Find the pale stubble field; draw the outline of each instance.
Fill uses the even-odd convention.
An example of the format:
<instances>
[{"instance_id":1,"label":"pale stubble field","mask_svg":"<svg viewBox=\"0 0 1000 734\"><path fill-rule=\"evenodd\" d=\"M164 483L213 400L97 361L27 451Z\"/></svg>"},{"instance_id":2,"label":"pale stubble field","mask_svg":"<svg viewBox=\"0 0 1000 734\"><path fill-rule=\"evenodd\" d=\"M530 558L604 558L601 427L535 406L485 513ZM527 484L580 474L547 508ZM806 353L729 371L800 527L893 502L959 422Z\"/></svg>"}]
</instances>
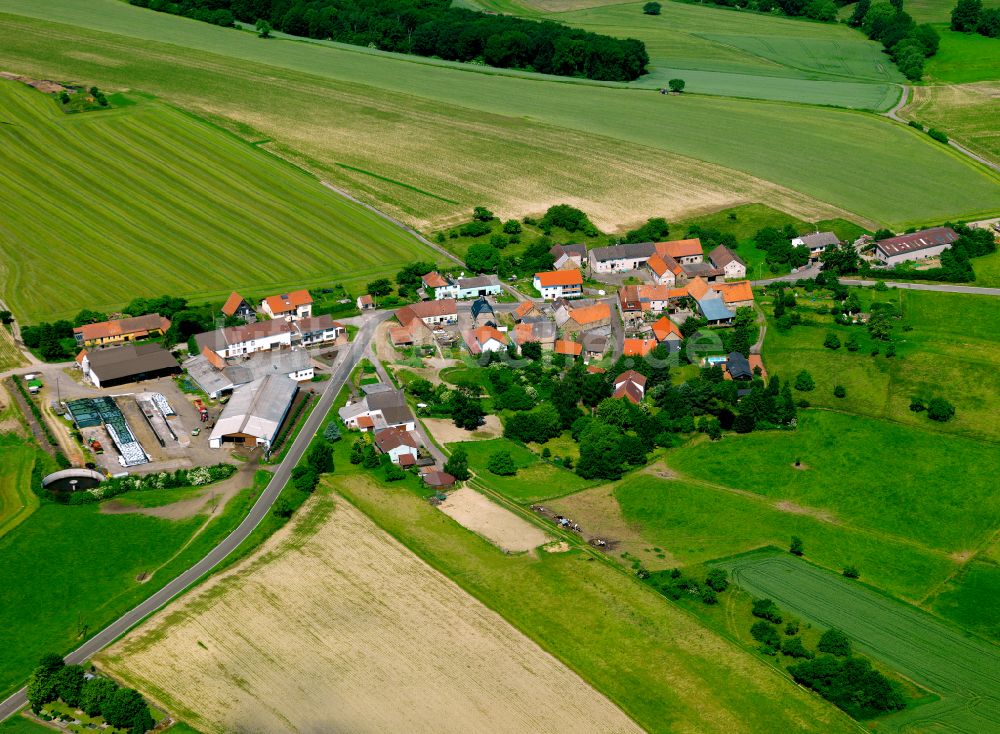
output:
<instances>
[{"instance_id":1,"label":"pale stubble field","mask_svg":"<svg viewBox=\"0 0 1000 734\"><path fill-rule=\"evenodd\" d=\"M258 554L211 581L134 632L101 656L99 664L205 732L261 731L554 732L638 732L642 730L601 694L497 615L426 564L345 501L319 496L284 530L272 537Z\"/></svg>"}]
</instances>

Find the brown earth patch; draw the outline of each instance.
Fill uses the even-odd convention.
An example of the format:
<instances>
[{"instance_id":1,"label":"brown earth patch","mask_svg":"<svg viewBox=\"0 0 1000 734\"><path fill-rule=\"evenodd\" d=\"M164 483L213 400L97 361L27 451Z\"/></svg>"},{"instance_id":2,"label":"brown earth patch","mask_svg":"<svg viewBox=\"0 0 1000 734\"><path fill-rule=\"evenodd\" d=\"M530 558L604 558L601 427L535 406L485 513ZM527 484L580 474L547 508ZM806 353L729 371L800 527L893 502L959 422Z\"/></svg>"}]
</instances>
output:
<instances>
[{"instance_id":1,"label":"brown earth patch","mask_svg":"<svg viewBox=\"0 0 1000 734\"><path fill-rule=\"evenodd\" d=\"M448 494L447 499L438 506L440 510L466 528L482 536L507 552L521 552L531 550L546 543L549 539L543 530L471 488L463 487Z\"/></svg>"},{"instance_id":2,"label":"brown earth patch","mask_svg":"<svg viewBox=\"0 0 1000 734\"><path fill-rule=\"evenodd\" d=\"M546 508L571 519L579 525L584 539L594 547L598 547L617 559L623 551L642 559L644 565L652 571L679 566L680 562L665 549L660 552L665 558L659 558L647 540L642 537L640 526L625 521L618 502L614 495L614 485L603 485L544 503ZM595 545L597 540L604 540L608 545L603 547Z\"/></svg>"},{"instance_id":3,"label":"brown earth patch","mask_svg":"<svg viewBox=\"0 0 1000 734\"><path fill-rule=\"evenodd\" d=\"M835 515L826 510L804 507L789 501L782 501L774 504L775 508L783 512L794 514L809 516L826 523L835 524L840 524Z\"/></svg>"},{"instance_id":4,"label":"brown earth patch","mask_svg":"<svg viewBox=\"0 0 1000 734\"><path fill-rule=\"evenodd\" d=\"M421 421L430 432L434 440L440 445L456 442L475 440L486 440L500 437L503 433L502 425L498 416L492 414L485 416L485 424L475 431L471 432L455 426L453 421L446 419L422 418Z\"/></svg>"}]
</instances>

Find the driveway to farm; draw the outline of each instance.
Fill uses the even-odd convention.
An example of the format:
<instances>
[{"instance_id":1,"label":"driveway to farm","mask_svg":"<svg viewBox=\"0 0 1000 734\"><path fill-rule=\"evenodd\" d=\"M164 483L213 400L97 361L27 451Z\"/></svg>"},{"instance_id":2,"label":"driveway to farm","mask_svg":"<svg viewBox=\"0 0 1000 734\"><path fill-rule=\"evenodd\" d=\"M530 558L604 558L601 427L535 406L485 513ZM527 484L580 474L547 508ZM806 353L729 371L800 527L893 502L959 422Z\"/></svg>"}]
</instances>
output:
<instances>
[{"instance_id":1,"label":"driveway to farm","mask_svg":"<svg viewBox=\"0 0 1000 734\"><path fill-rule=\"evenodd\" d=\"M380 322L391 316L391 311L368 314L355 339L346 350L341 350L343 356L332 378L328 381L316 407L312 412L268 484L246 517L234 531L199 561L155 593L66 656L66 663L77 664L84 662L197 581L222 561L244 541L267 514L289 479L292 469L298 462L333 404L334 400L355 366L365 354L376 328ZM23 687L0 704L0 721L12 716L27 703L26 691Z\"/></svg>"}]
</instances>

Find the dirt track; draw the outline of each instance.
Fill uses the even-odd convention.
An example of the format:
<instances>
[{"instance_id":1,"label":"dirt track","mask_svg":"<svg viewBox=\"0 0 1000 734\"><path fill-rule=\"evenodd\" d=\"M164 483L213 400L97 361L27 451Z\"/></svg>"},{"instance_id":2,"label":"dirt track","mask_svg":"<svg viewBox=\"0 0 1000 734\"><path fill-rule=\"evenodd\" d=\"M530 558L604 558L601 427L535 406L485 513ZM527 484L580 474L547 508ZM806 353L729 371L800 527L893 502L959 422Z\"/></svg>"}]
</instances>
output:
<instances>
[{"instance_id":1,"label":"dirt track","mask_svg":"<svg viewBox=\"0 0 1000 734\"><path fill-rule=\"evenodd\" d=\"M434 571L346 502L317 497L300 513L294 529L278 532L255 557L201 587L109 650L102 663L114 673L146 692L205 732L263 731L404 732L601 732L637 732L642 731L617 708L549 654L438 572Z\"/></svg>"}]
</instances>

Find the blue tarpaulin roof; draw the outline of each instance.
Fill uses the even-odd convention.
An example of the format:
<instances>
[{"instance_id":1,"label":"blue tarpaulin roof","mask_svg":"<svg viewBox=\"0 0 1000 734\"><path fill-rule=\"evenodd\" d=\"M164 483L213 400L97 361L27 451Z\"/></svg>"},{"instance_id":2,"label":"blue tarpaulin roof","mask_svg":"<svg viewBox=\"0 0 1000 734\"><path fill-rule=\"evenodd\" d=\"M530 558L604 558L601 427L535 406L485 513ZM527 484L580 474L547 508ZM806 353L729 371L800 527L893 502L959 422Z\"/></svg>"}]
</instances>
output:
<instances>
[{"instance_id":1,"label":"blue tarpaulin roof","mask_svg":"<svg viewBox=\"0 0 1000 734\"><path fill-rule=\"evenodd\" d=\"M707 298L697 302L704 317L711 321L727 320L734 317L734 313L728 310L721 298Z\"/></svg>"}]
</instances>

